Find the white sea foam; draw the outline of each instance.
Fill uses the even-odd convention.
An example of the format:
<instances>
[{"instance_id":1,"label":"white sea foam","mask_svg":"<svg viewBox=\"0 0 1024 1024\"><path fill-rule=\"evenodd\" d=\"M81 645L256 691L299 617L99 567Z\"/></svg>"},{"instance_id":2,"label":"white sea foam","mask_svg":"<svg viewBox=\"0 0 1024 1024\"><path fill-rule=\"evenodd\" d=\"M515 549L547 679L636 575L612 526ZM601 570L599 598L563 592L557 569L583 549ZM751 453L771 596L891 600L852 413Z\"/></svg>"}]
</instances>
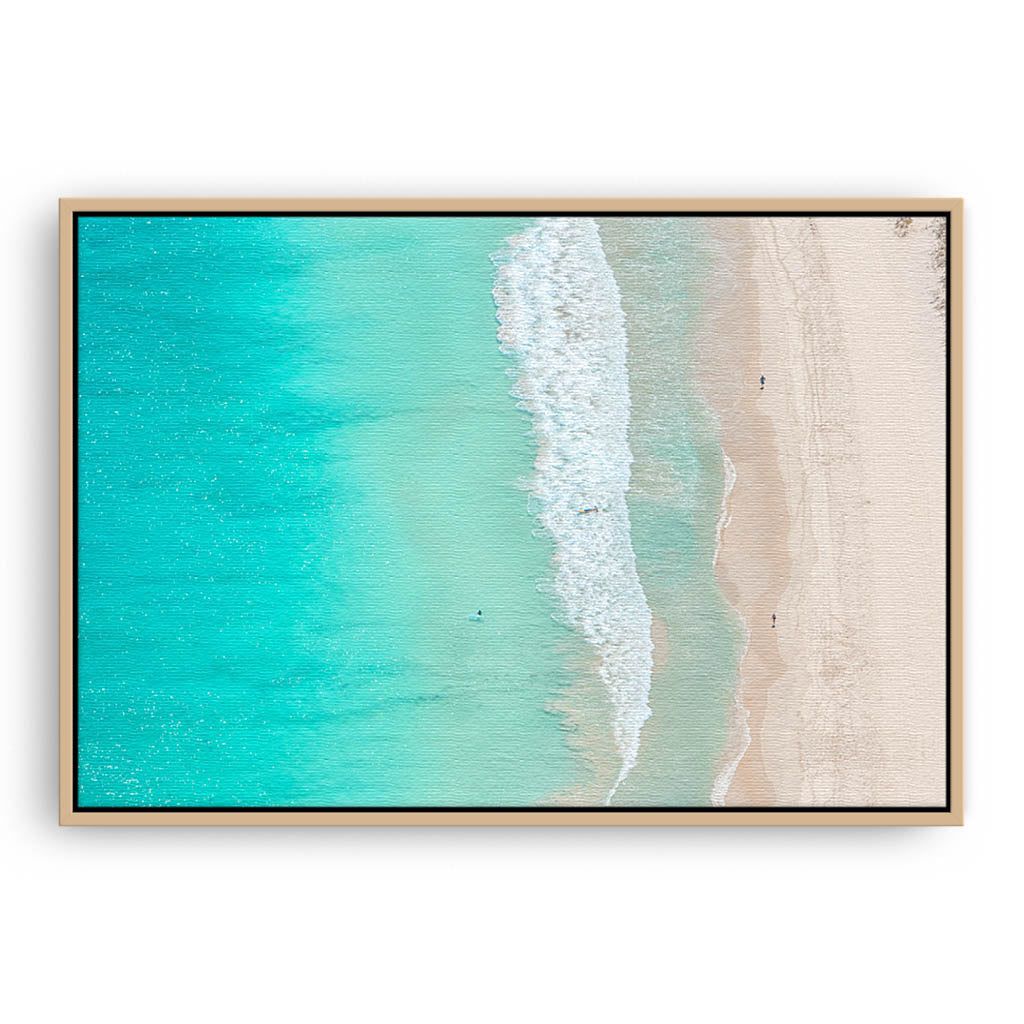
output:
<instances>
[{"instance_id":1,"label":"white sea foam","mask_svg":"<svg viewBox=\"0 0 1024 1024\"><path fill-rule=\"evenodd\" d=\"M618 288L604 253L594 219L543 217L525 231L508 239L508 248L493 257L497 272L494 290L499 322L498 337L502 351L516 356L514 395L531 416L538 449L530 485L532 510L555 541L554 587L567 620L599 653L599 672L614 709L614 736L623 763L608 801L636 762L642 726L651 713L648 702L652 669L651 614L637 573L626 500L632 457L628 442L630 407L625 326Z\"/></svg>"},{"instance_id":2,"label":"white sea foam","mask_svg":"<svg viewBox=\"0 0 1024 1024\"><path fill-rule=\"evenodd\" d=\"M734 698L734 705L730 723L729 735L727 746L731 753L730 758L714 780L711 792L711 805L718 807L724 806L727 793L740 763L750 745L751 739L749 724L750 711L742 704L742 680L738 680Z\"/></svg>"},{"instance_id":3,"label":"white sea foam","mask_svg":"<svg viewBox=\"0 0 1024 1024\"><path fill-rule=\"evenodd\" d=\"M720 514L716 527L716 536L712 567L717 564L724 533L731 521L732 515L728 505L728 500L736 481L736 472L735 467L730 458L723 453L724 471L724 479L725 483Z\"/></svg>"},{"instance_id":4,"label":"white sea foam","mask_svg":"<svg viewBox=\"0 0 1024 1024\"><path fill-rule=\"evenodd\" d=\"M742 679L737 679L726 747L730 752L728 760L713 782L711 794L712 806L724 807L726 796L736 771L751 742L751 735L749 727L749 711L742 702ZM724 485L720 514L716 527L716 539L712 566L717 565L724 534L732 519L732 513L729 506L729 498L737 480L735 467L729 456L723 453ZM749 645L749 630L747 630L741 664Z\"/></svg>"}]
</instances>

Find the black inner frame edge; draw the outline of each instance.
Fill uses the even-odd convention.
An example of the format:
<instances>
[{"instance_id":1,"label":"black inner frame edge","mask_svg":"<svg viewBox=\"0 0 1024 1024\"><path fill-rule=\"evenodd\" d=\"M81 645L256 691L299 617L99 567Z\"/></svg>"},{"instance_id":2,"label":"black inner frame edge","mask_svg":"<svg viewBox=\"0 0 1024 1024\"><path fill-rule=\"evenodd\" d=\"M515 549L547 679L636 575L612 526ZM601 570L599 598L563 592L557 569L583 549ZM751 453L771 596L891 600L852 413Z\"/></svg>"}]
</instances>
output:
<instances>
[{"instance_id":1,"label":"black inner frame edge","mask_svg":"<svg viewBox=\"0 0 1024 1024\"><path fill-rule=\"evenodd\" d=\"M913 813L949 812L951 808L951 405L951 211L771 211L753 210L723 211L485 211L156 211L133 211L75 211L72 216L73 308L72 312L73 420L72 514L73 696L72 806L75 813L256 813L410 812L449 813L453 812L630 813L701 813L728 814L801 812L805 814L846 812ZM78 260L78 222L80 217L327 217L533 217L537 216L648 217L901 217L944 217L946 227L945 282L946 386L946 716L946 798L944 806L891 807L857 806L815 807L719 807L691 806L611 807L421 806L145 806L80 806L78 798L79 756L78 624Z\"/></svg>"}]
</instances>

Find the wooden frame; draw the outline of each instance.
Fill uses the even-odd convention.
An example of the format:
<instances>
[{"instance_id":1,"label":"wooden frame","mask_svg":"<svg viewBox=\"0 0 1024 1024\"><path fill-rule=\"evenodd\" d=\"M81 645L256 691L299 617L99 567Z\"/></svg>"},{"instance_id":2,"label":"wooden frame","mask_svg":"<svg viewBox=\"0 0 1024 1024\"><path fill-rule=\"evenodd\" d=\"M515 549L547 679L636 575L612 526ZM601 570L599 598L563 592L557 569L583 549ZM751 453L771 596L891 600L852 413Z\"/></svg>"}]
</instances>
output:
<instances>
[{"instance_id":1,"label":"wooden frame","mask_svg":"<svg viewBox=\"0 0 1024 1024\"><path fill-rule=\"evenodd\" d=\"M959 199L259 199L111 199L83 198L60 200L60 823L76 825L679 825L955 825L963 823L963 201ZM541 211L578 212L799 213L885 213L944 212L949 214L948 256L947 579L947 736L948 802L945 809L899 809L829 810L825 809L605 810L315 810L77 810L74 799L74 539L74 339L73 236L76 213L129 212L133 211L191 211L236 213L382 211L511 213Z\"/></svg>"}]
</instances>

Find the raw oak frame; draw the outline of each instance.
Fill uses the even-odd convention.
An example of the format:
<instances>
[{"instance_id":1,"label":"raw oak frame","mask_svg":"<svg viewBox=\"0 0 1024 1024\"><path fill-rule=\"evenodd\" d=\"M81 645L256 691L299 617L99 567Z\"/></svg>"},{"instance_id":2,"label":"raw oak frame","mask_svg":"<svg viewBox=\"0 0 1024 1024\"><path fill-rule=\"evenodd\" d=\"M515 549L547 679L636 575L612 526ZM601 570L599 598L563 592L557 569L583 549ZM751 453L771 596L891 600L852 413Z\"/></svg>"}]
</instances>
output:
<instances>
[{"instance_id":1,"label":"raw oak frame","mask_svg":"<svg viewBox=\"0 0 1024 1024\"><path fill-rule=\"evenodd\" d=\"M843 199L475 198L243 199L68 198L60 200L60 617L59 821L64 825L897 825L963 825L963 200L886 198ZM940 809L725 808L692 810L664 809L305 809L78 809L75 802L74 525L75 478L74 324L74 233L77 213L233 213L237 214L375 212L507 214L545 212L567 213L812 214L948 214L947 247L947 483L947 805Z\"/></svg>"}]
</instances>

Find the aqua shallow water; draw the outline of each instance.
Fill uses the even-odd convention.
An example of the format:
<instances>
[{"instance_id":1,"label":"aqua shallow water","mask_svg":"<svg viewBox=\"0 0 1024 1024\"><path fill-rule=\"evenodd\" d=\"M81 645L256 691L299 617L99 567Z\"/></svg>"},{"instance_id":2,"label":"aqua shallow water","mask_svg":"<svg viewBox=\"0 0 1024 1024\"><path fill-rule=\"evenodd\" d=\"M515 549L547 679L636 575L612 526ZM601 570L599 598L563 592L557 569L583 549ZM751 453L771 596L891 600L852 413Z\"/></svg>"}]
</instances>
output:
<instances>
[{"instance_id":1,"label":"aqua shallow water","mask_svg":"<svg viewBox=\"0 0 1024 1024\"><path fill-rule=\"evenodd\" d=\"M295 805L530 804L573 787L583 771L549 702L568 685L567 660L582 641L553 619L553 599L535 586L548 570L552 548L526 511L526 493L515 485L531 471L528 418L508 397L507 358L497 351L490 256L523 222L496 218L93 218L79 221L79 588L80 800L83 805Z\"/></svg>"},{"instance_id":2,"label":"aqua shallow water","mask_svg":"<svg viewBox=\"0 0 1024 1024\"><path fill-rule=\"evenodd\" d=\"M616 795L616 804L691 806L709 806L745 640L743 623L722 596L714 572L715 543L724 487L724 460L718 423L704 401L696 342L709 275L718 271L700 218L608 218L600 220L603 245L621 292L629 342L629 370L632 405L630 442L634 463L629 501L633 545L646 597L663 637L662 665L653 677L650 720L645 727L637 766Z\"/></svg>"},{"instance_id":3,"label":"aqua shallow water","mask_svg":"<svg viewBox=\"0 0 1024 1024\"><path fill-rule=\"evenodd\" d=\"M707 262L698 228L678 221L549 222L494 217L82 217L79 223L79 797L82 806L520 806L564 800L602 805L617 785L616 804L706 805L735 678L742 632L715 586L711 558L723 484L719 434L699 395L690 334ZM651 617L668 641L651 670Z\"/></svg>"}]
</instances>

